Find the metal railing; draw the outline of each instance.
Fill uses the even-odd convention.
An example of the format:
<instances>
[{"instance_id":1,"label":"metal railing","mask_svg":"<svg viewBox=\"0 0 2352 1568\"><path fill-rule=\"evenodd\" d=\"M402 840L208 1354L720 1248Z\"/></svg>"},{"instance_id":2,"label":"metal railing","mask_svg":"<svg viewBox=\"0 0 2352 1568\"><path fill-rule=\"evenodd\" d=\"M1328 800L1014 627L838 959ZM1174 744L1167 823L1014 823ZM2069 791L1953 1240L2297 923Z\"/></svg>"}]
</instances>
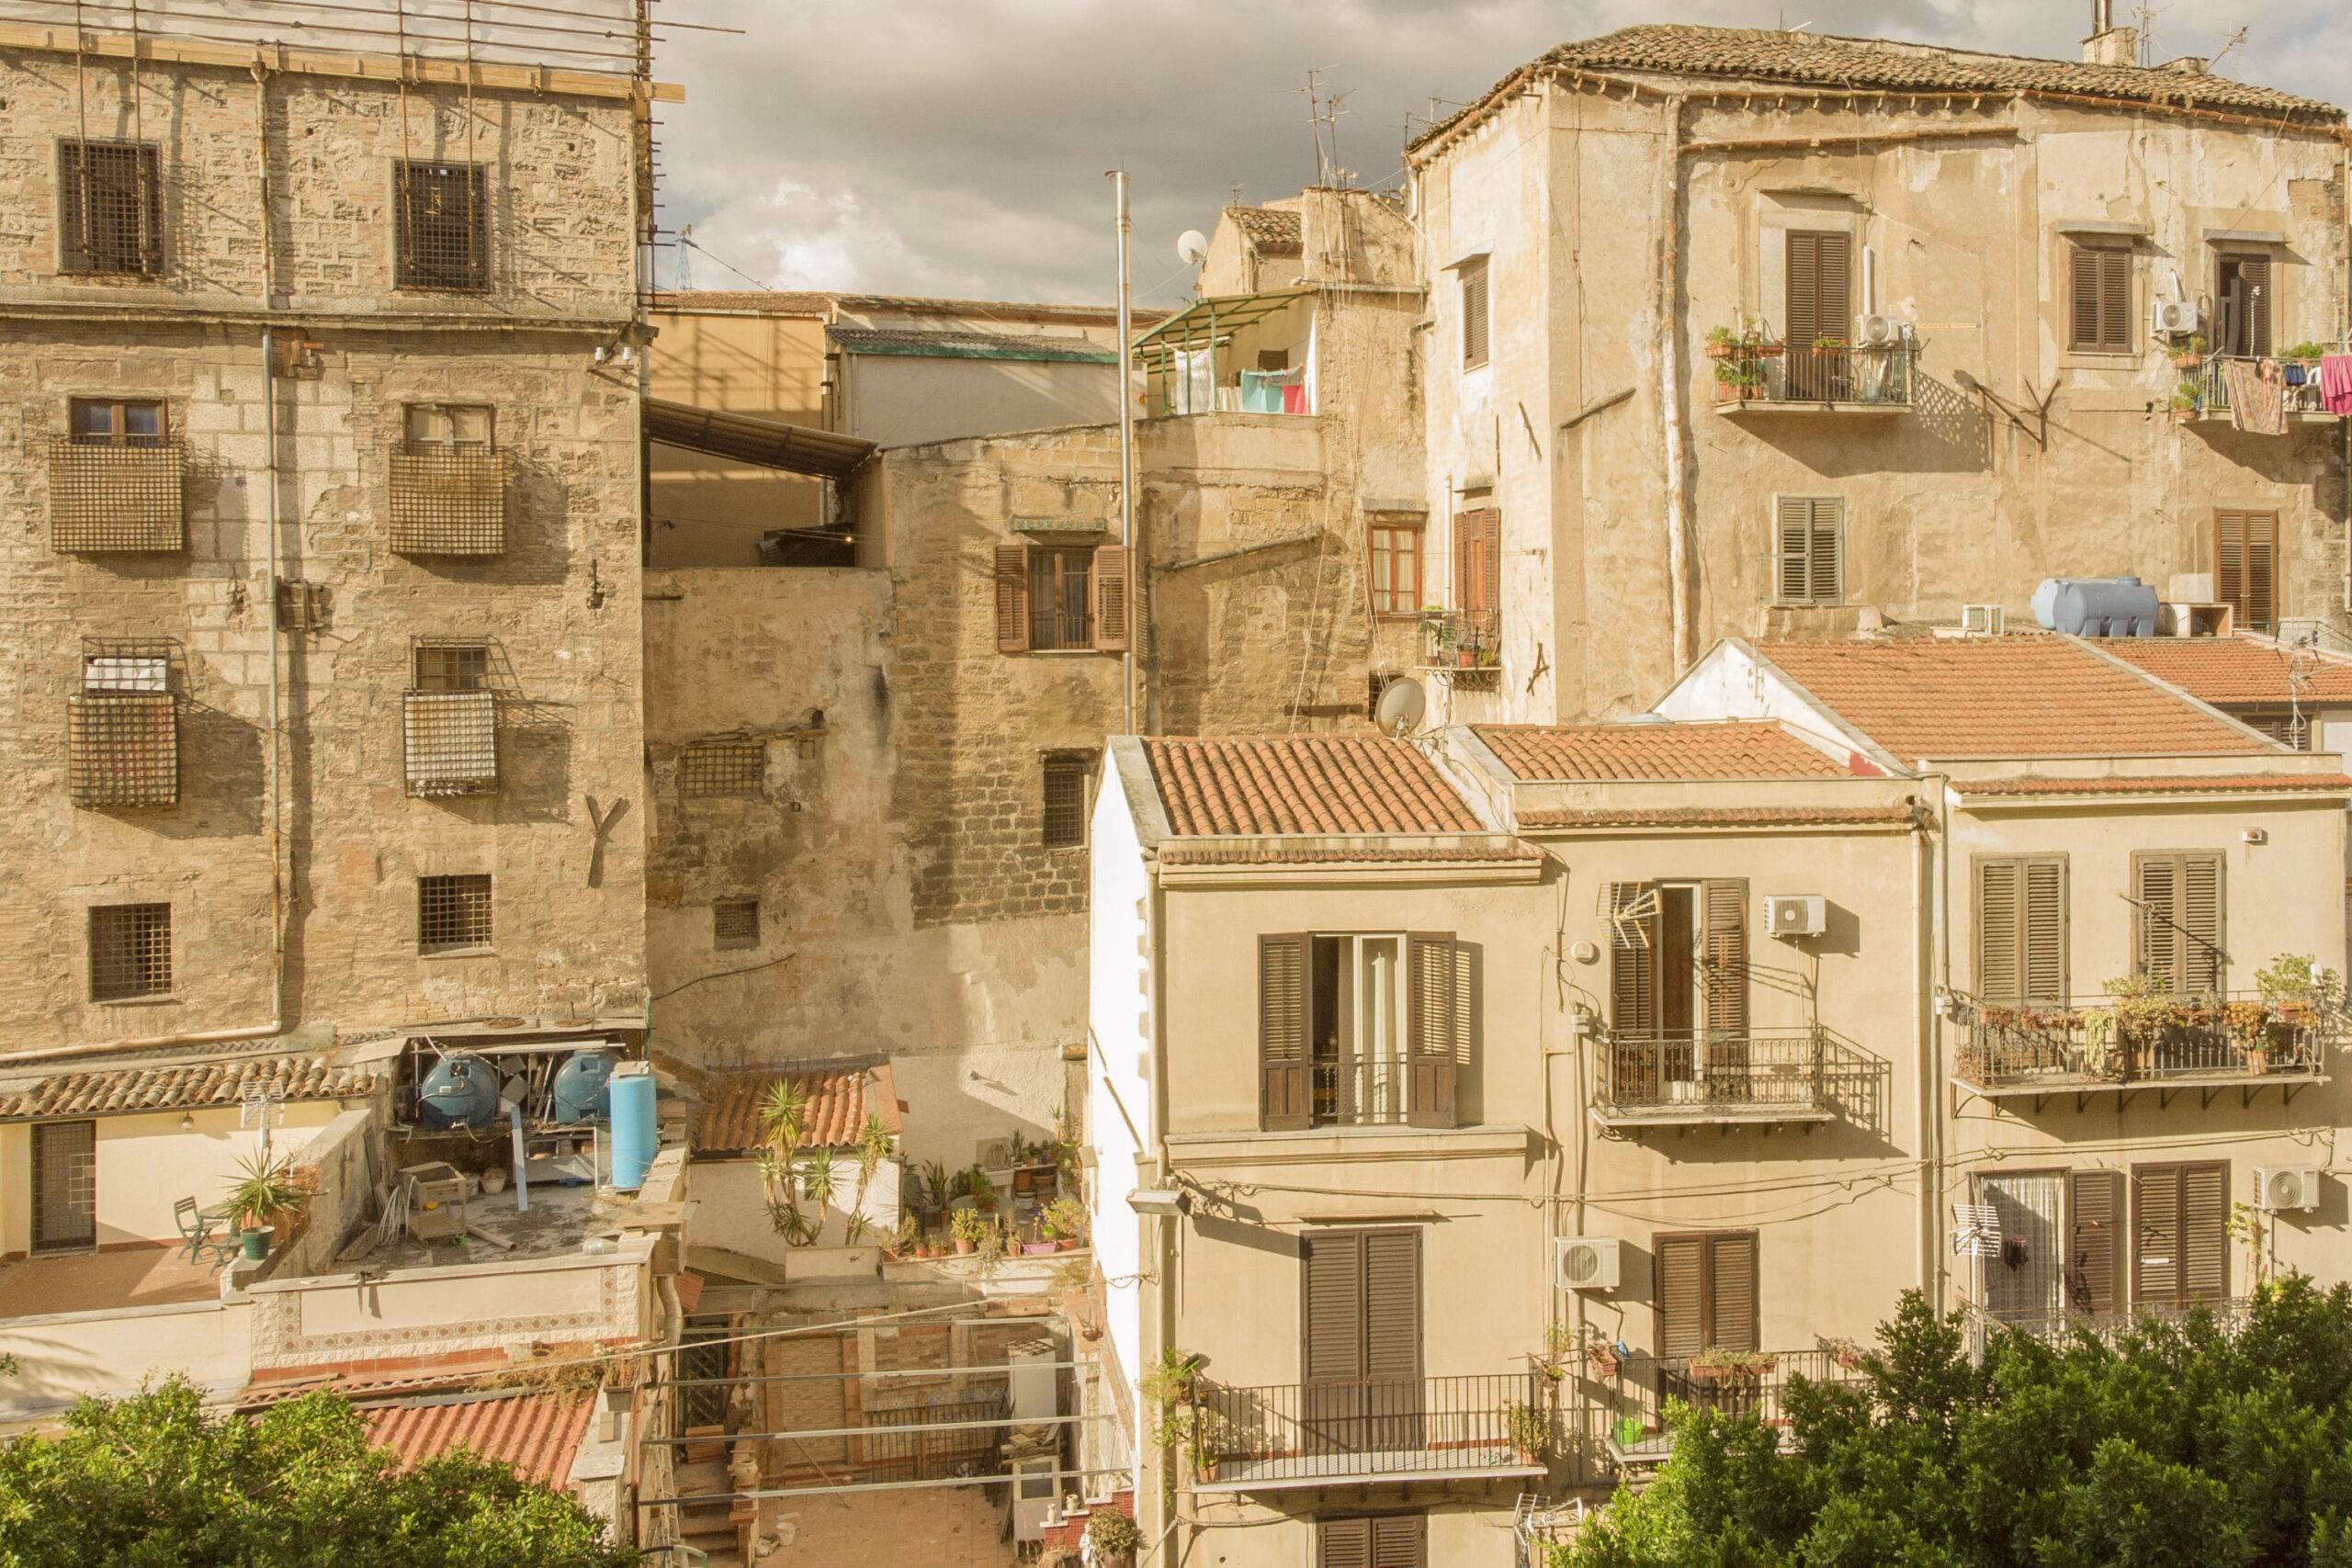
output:
<instances>
[{"instance_id":1,"label":"metal railing","mask_svg":"<svg viewBox=\"0 0 2352 1568\"><path fill-rule=\"evenodd\" d=\"M1314 1124L1348 1126L1404 1124L1408 1118L1408 1075L1407 1063L1401 1056L1341 1062L1315 1062L1312 1071Z\"/></svg>"},{"instance_id":2,"label":"metal railing","mask_svg":"<svg viewBox=\"0 0 2352 1568\"><path fill-rule=\"evenodd\" d=\"M1973 1303L1966 1303L1964 1326L1970 1356L1981 1360L1993 1340L2005 1331L2015 1330L2051 1343L2064 1342L2079 1331L2109 1343L2148 1322L2178 1326L2201 1306L2224 1334L2236 1334L2250 1320L2256 1302L2254 1297L2234 1297L2185 1306L2172 1303L2140 1303L2100 1313L2064 1309L2028 1314L1991 1313Z\"/></svg>"},{"instance_id":3,"label":"metal railing","mask_svg":"<svg viewBox=\"0 0 2352 1568\"><path fill-rule=\"evenodd\" d=\"M436 556L494 556L505 550L505 498L510 467L505 451L481 446L413 445L395 448L390 457L390 547L401 554Z\"/></svg>"},{"instance_id":4,"label":"metal railing","mask_svg":"<svg viewBox=\"0 0 2352 1568\"><path fill-rule=\"evenodd\" d=\"M1607 1110L1620 1113L1668 1112L1703 1107L1739 1110L1757 1108L1815 1109L1824 1104L1825 1040L1819 1027L1786 1032L1728 1036L1702 1031L1678 1038L1612 1034L1599 1043L1596 1100Z\"/></svg>"},{"instance_id":5,"label":"metal railing","mask_svg":"<svg viewBox=\"0 0 2352 1568\"><path fill-rule=\"evenodd\" d=\"M2210 413L2228 412L2232 406L2224 367L2232 363L2257 367L2266 362L2263 356L2214 354L2206 355L2195 371L2184 372L2184 378L2195 386L2199 408ZM2284 409L2290 412L2324 412L2318 360L2267 356L2278 368ZM2286 379L2290 367L2301 373L2300 383Z\"/></svg>"},{"instance_id":6,"label":"metal railing","mask_svg":"<svg viewBox=\"0 0 2352 1568\"><path fill-rule=\"evenodd\" d=\"M862 1418L868 1432L851 1440L849 1463L858 1468L863 1479L930 1479L999 1468L1004 1431L1001 1426L979 1427L973 1423L1002 1421L1007 1412L1007 1394L1001 1390L919 1405L865 1410Z\"/></svg>"},{"instance_id":7,"label":"metal railing","mask_svg":"<svg viewBox=\"0 0 2352 1568\"><path fill-rule=\"evenodd\" d=\"M1913 373L1917 349L1908 343L1876 345L1789 346L1766 343L1744 343L1710 347L1719 405L1842 403L1868 406L1909 407L1914 401Z\"/></svg>"},{"instance_id":8,"label":"metal railing","mask_svg":"<svg viewBox=\"0 0 2352 1568\"><path fill-rule=\"evenodd\" d=\"M1997 1005L1955 991L1956 1019L1963 1032L1954 1067L1959 1077L1981 1087L2072 1087L2199 1077L2316 1077L2323 1071L2325 1043L2341 1021L2312 1003L2268 1002L2247 993L2160 998L2153 1010L2147 998L2129 998L2129 1013L2119 1013L2114 997ZM2161 1010L2161 1016L2136 1022L2132 1016Z\"/></svg>"},{"instance_id":9,"label":"metal railing","mask_svg":"<svg viewBox=\"0 0 2352 1568\"><path fill-rule=\"evenodd\" d=\"M1818 1348L1810 1350L1666 1357L1635 1357L1620 1361L1611 1383L1609 1447L1621 1460L1660 1461L1671 1451L1674 1436L1667 1416L1668 1404L1676 1404L1737 1416L1751 1416L1769 1427L1786 1427L1785 1397L1798 1376L1816 1383L1852 1383L1863 1381L1858 1356Z\"/></svg>"},{"instance_id":10,"label":"metal railing","mask_svg":"<svg viewBox=\"0 0 2352 1568\"><path fill-rule=\"evenodd\" d=\"M1491 671L1498 667L1502 651L1498 611L1430 611L1423 613L1420 622L1420 664L1427 668L1471 671Z\"/></svg>"},{"instance_id":11,"label":"metal railing","mask_svg":"<svg viewBox=\"0 0 2352 1568\"><path fill-rule=\"evenodd\" d=\"M1204 1484L1351 1483L1376 1477L1539 1468L1556 1425L1548 1385L1532 1372L1238 1388L1202 1382L1195 1386L1189 1438ZM1521 1446L1540 1435L1539 1446Z\"/></svg>"}]
</instances>

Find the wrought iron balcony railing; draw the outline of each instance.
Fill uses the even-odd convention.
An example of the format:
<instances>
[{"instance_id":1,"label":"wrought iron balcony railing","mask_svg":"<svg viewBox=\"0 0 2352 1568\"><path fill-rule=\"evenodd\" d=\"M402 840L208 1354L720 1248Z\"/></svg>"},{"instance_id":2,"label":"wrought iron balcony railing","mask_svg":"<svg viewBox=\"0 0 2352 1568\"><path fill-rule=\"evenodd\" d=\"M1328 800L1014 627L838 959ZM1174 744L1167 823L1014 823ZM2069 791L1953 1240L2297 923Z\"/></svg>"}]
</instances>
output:
<instances>
[{"instance_id":1,"label":"wrought iron balcony railing","mask_svg":"<svg viewBox=\"0 0 2352 1568\"><path fill-rule=\"evenodd\" d=\"M1990 1313L1972 1303L1965 1306L1965 1329L1970 1354L1980 1360L1998 1335L2012 1329L2052 1343L2064 1342L2078 1331L2109 1342L2148 1321L2168 1325L2182 1325L2196 1310L2207 1311L2222 1332L2233 1335L2249 1321L2257 1298L2235 1297L2186 1305L2144 1303L2103 1313L2070 1310L2029 1314Z\"/></svg>"},{"instance_id":2,"label":"wrought iron balcony railing","mask_svg":"<svg viewBox=\"0 0 2352 1568\"><path fill-rule=\"evenodd\" d=\"M2229 412L2232 407L2226 367L2233 363L2258 369L2266 361L2263 357L2216 354L2205 355L2198 366L2182 372L2183 378L2194 389L2198 412L2217 414ZM2319 360L2274 357L2268 361L2277 367L2283 406L2287 412L2324 412Z\"/></svg>"},{"instance_id":3,"label":"wrought iron balcony railing","mask_svg":"<svg viewBox=\"0 0 2352 1568\"><path fill-rule=\"evenodd\" d=\"M1498 673L1501 657L1499 614L1493 611L1429 611L1423 613L1420 623L1420 664L1423 668L1447 671L1447 679L1457 684L1474 684L1482 681L1491 682Z\"/></svg>"},{"instance_id":4,"label":"wrought iron balcony railing","mask_svg":"<svg viewBox=\"0 0 2352 1568\"><path fill-rule=\"evenodd\" d=\"M1868 408L1900 409L1913 405L1916 349L1908 343L1865 346L1838 345L1806 347L1764 343L1740 343L1710 346L1718 406L1730 410L1750 405L1852 405Z\"/></svg>"},{"instance_id":5,"label":"wrought iron balcony railing","mask_svg":"<svg viewBox=\"0 0 2352 1568\"><path fill-rule=\"evenodd\" d=\"M1671 1452L1674 1435L1667 1416L1673 1403L1739 1416L1752 1416L1767 1427L1786 1428L1786 1396L1797 1377L1817 1383L1860 1382L1862 1377L1857 1354L1818 1348L1800 1351L1712 1353L1672 1357L1638 1356L1619 1361L1610 1384L1608 1449L1621 1463L1648 1464L1660 1461Z\"/></svg>"},{"instance_id":6,"label":"wrought iron balcony railing","mask_svg":"<svg viewBox=\"0 0 2352 1568\"><path fill-rule=\"evenodd\" d=\"M2296 1083L2315 1080L2324 1073L2325 1046L2343 1021L2312 1002L2266 999L2244 993L2160 998L2050 999L2028 1004L1996 1004L1955 991L1955 1015L1963 1033L1955 1062L1956 1077L1979 1089L2036 1091L2144 1083L2230 1081Z\"/></svg>"},{"instance_id":7,"label":"wrought iron balcony railing","mask_svg":"<svg viewBox=\"0 0 2352 1568\"><path fill-rule=\"evenodd\" d=\"M1679 1113L1705 1110L1741 1112L1765 1110L1813 1111L1824 1107L1825 1039L1818 1027L1781 1032L1732 1035L1699 1031L1678 1037L1611 1034L1600 1044L1596 1100L1606 1113L1621 1116Z\"/></svg>"},{"instance_id":8,"label":"wrought iron balcony railing","mask_svg":"<svg viewBox=\"0 0 2352 1568\"><path fill-rule=\"evenodd\" d=\"M1187 1442L1195 1457L1195 1481L1204 1488L1244 1490L1542 1473L1556 1422L1549 1383L1532 1372L1234 1388L1204 1382L1195 1386Z\"/></svg>"}]
</instances>

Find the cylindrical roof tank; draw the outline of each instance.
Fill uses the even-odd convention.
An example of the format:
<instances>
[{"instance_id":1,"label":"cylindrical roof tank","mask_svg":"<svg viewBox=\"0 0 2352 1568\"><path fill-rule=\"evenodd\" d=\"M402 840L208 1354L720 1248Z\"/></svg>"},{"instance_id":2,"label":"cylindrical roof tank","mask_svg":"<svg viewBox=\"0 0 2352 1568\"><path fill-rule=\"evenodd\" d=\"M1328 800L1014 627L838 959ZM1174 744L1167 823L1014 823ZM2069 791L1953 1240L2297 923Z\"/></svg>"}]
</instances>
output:
<instances>
[{"instance_id":1,"label":"cylindrical roof tank","mask_svg":"<svg viewBox=\"0 0 2352 1568\"><path fill-rule=\"evenodd\" d=\"M2134 576L2108 579L2046 579L2036 590L2031 603L2038 623L2046 629L2084 637L2154 637L2157 628L2158 604L2155 591Z\"/></svg>"},{"instance_id":2,"label":"cylindrical roof tank","mask_svg":"<svg viewBox=\"0 0 2352 1568\"><path fill-rule=\"evenodd\" d=\"M658 1149L655 1080L650 1064L628 1061L616 1066L607 1081L611 1112L612 1184L616 1190L636 1190L641 1187Z\"/></svg>"},{"instance_id":3,"label":"cylindrical roof tank","mask_svg":"<svg viewBox=\"0 0 2352 1568\"><path fill-rule=\"evenodd\" d=\"M500 1077L486 1059L469 1052L447 1055L435 1066L419 1089L418 1125L424 1130L447 1130L458 1127L485 1128L494 1123L499 1101Z\"/></svg>"},{"instance_id":4,"label":"cylindrical roof tank","mask_svg":"<svg viewBox=\"0 0 2352 1568\"><path fill-rule=\"evenodd\" d=\"M572 1054L557 1072L552 1088L554 1120L560 1124L605 1119L608 1112L606 1085L614 1059L602 1051L585 1050Z\"/></svg>"}]
</instances>

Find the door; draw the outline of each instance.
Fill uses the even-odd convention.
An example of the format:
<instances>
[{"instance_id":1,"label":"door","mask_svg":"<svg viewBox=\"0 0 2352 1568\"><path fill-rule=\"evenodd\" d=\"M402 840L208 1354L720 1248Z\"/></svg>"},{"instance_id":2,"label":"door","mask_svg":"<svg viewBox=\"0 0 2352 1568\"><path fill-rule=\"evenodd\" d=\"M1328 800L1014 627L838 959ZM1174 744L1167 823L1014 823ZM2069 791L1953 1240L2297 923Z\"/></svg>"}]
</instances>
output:
<instances>
[{"instance_id":1,"label":"door","mask_svg":"<svg viewBox=\"0 0 2352 1568\"><path fill-rule=\"evenodd\" d=\"M1851 325L1850 262L1851 236L1841 231L1791 231L1786 233L1786 299L1787 328L1783 350L1788 398L1793 400L1831 400L1844 396L1846 349ZM1819 342L1837 345L1816 350Z\"/></svg>"},{"instance_id":2,"label":"door","mask_svg":"<svg viewBox=\"0 0 2352 1568\"><path fill-rule=\"evenodd\" d=\"M38 1123L33 1127L32 1214L32 1248L37 1251L86 1248L96 1246L95 1201L95 1122Z\"/></svg>"},{"instance_id":3,"label":"door","mask_svg":"<svg viewBox=\"0 0 2352 1568\"><path fill-rule=\"evenodd\" d=\"M1420 1234L1416 1228L1385 1228L1308 1235L1303 1238L1303 1436L1309 1453L1347 1454L1416 1451L1422 1447Z\"/></svg>"},{"instance_id":4,"label":"door","mask_svg":"<svg viewBox=\"0 0 2352 1568\"><path fill-rule=\"evenodd\" d=\"M2219 352L2225 355L2259 357L2271 354L2271 265L2269 257L2261 254L2224 254L2217 259L2216 309Z\"/></svg>"},{"instance_id":5,"label":"door","mask_svg":"<svg viewBox=\"0 0 2352 1568\"><path fill-rule=\"evenodd\" d=\"M2122 1173L2116 1171L2077 1171L2070 1179L2070 1246L2066 1275L2067 1303L2074 1311L2095 1315L2113 1314L2120 1305L2119 1288L2125 1197Z\"/></svg>"},{"instance_id":6,"label":"door","mask_svg":"<svg viewBox=\"0 0 2352 1568\"><path fill-rule=\"evenodd\" d=\"M2227 1231L2229 1210L2229 1168L2227 1161L2136 1167L2132 1172L2133 1297L2136 1305L2183 1308L2197 1301L2219 1303L2228 1292Z\"/></svg>"},{"instance_id":7,"label":"door","mask_svg":"<svg viewBox=\"0 0 2352 1568\"><path fill-rule=\"evenodd\" d=\"M1670 1084L1693 1084L1698 963L1694 889L1687 885L1659 887L1660 926L1658 1014L1662 1076Z\"/></svg>"},{"instance_id":8,"label":"door","mask_svg":"<svg viewBox=\"0 0 2352 1568\"><path fill-rule=\"evenodd\" d=\"M2215 511L2214 590L2217 600L2232 606L2234 630L2268 632L2277 619L2277 570L2279 522L2277 512Z\"/></svg>"},{"instance_id":9,"label":"door","mask_svg":"<svg viewBox=\"0 0 2352 1568\"><path fill-rule=\"evenodd\" d=\"M1984 1175L1976 1179L1980 1202L1993 1206L1999 1215L2003 1251L1997 1258L1979 1258L1981 1299L1987 1314L2004 1320L2055 1317L2061 1308L2065 1263L2061 1229L2064 1177L2058 1172Z\"/></svg>"}]
</instances>

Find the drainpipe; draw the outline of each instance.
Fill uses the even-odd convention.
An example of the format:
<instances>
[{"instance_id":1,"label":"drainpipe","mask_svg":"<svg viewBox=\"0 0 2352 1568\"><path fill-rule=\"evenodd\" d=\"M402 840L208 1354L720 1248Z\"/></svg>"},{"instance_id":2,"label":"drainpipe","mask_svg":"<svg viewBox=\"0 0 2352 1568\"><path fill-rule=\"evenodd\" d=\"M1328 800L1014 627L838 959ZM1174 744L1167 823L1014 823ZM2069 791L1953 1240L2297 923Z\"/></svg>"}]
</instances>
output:
<instances>
[{"instance_id":1,"label":"drainpipe","mask_svg":"<svg viewBox=\"0 0 2352 1568\"><path fill-rule=\"evenodd\" d=\"M1696 595L1695 570L1687 503L1679 351L1682 333L1679 276L1679 220L1682 198L1680 140L1685 96L1671 96L1663 107L1665 138L1661 152L1660 231L1655 308L1658 322L1660 393L1663 426L1673 663L1678 677L1696 660L1698 652L1694 610Z\"/></svg>"},{"instance_id":2,"label":"drainpipe","mask_svg":"<svg viewBox=\"0 0 2352 1568\"><path fill-rule=\"evenodd\" d=\"M1123 168L1110 172L1114 186L1116 209L1118 377L1120 449L1121 541L1126 547L1125 601L1126 618L1126 651L1122 655L1123 734L1136 735L1136 646L1141 623L1136 588L1145 575L1140 564L1134 498L1135 468L1133 448L1134 419L1130 258L1131 223L1127 172Z\"/></svg>"},{"instance_id":3,"label":"drainpipe","mask_svg":"<svg viewBox=\"0 0 2352 1568\"><path fill-rule=\"evenodd\" d=\"M1933 858L1930 900L1924 911L1928 926L1923 934L1933 949L1935 974L1932 1006L1922 1018L1917 1065L1921 1079L1917 1134L1920 1143L1921 1179L1918 1217L1921 1229L1920 1288L1939 1314L1943 1311L1948 1281L1942 1250L1939 1246L1945 1169L1945 1087L1941 1044L1943 1021L1951 988L1950 936L1950 775L1925 770L1923 761L1920 776L1935 787L1935 818L1930 828Z\"/></svg>"}]
</instances>

